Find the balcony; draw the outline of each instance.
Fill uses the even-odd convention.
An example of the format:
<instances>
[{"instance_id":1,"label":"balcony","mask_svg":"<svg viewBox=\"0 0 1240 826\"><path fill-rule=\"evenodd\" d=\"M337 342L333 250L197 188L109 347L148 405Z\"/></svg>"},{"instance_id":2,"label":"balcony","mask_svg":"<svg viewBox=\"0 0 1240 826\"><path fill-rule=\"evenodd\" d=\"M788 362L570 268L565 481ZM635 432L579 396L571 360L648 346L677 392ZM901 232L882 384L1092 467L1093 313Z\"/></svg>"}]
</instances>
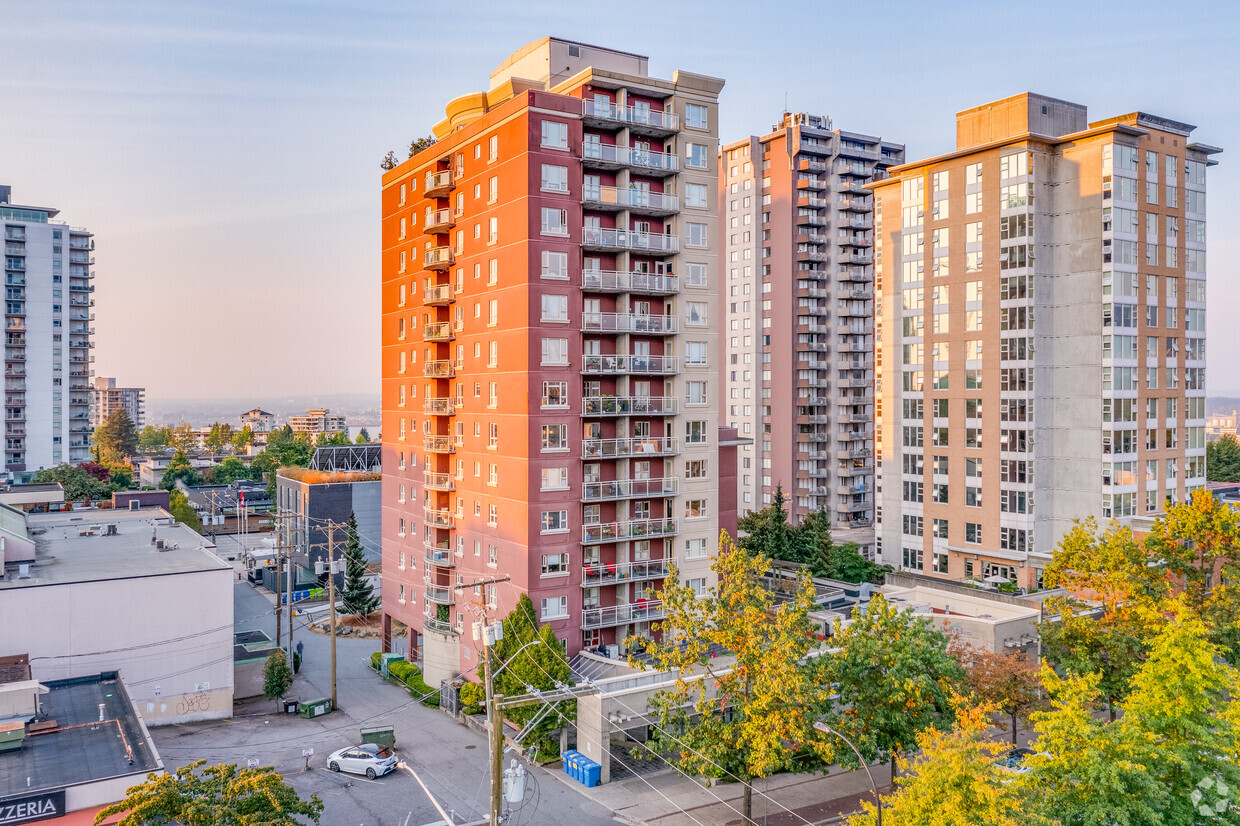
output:
<instances>
[{"instance_id":1,"label":"balcony","mask_svg":"<svg viewBox=\"0 0 1240 826\"><path fill-rule=\"evenodd\" d=\"M852 496L865 494L869 489L863 484L856 484L850 485L846 484L842 484L836 486L836 492L841 495Z\"/></svg>"},{"instance_id":2,"label":"balcony","mask_svg":"<svg viewBox=\"0 0 1240 826\"><path fill-rule=\"evenodd\" d=\"M11 255L24 256L26 252L25 246L21 244L6 244L4 251L6 255Z\"/></svg>"},{"instance_id":3,"label":"balcony","mask_svg":"<svg viewBox=\"0 0 1240 826\"><path fill-rule=\"evenodd\" d=\"M453 454L456 450L451 436L424 436L424 449L428 452L443 454Z\"/></svg>"},{"instance_id":4,"label":"balcony","mask_svg":"<svg viewBox=\"0 0 1240 826\"><path fill-rule=\"evenodd\" d=\"M426 269L443 271L449 269L454 264L454 255L451 247L438 247L426 250L424 257L424 268Z\"/></svg>"},{"instance_id":5,"label":"balcony","mask_svg":"<svg viewBox=\"0 0 1240 826\"><path fill-rule=\"evenodd\" d=\"M673 375L679 372L679 360L674 357L625 355L588 355L583 357L582 373L591 374Z\"/></svg>"},{"instance_id":6,"label":"balcony","mask_svg":"<svg viewBox=\"0 0 1240 826\"><path fill-rule=\"evenodd\" d=\"M798 170L813 173L822 173L827 171L828 166L825 162L808 159L800 159L797 166Z\"/></svg>"},{"instance_id":7,"label":"balcony","mask_svg":"<svg viewBox=\"0 0 1240 826\"><path fill-rule=\"evenodd\" d=\"M808 231L801 231L796 238L798 245L803 244L826 245L828 242L828 236L823 233L816 233Z\"/></svg>"},{"instance_id":8,"label":"balcony","mask_svg":"<svg viewBox=\"0 0 1240 826\"><path fill-rule=\"evenodd\" d=\"M798 179L797 186L799 190L812 190L817 191L827 189L827 182L823 180L812 177L804 177Z\"/></svg>"},{"instance_id":9,"label":"balcony","mask_svg":"<svg viewBox=\"0 0 1240 826\"><path fill-rule=\"evenodd\" d=\"M19 271L17 272L25 271L26 267L24 260L12 259L6 261L6 269L9 271Z\"/></svg>"},{"instance_id":10,"label":"balcony","mask_svg":"<svg viewBox=\"0 0 1240 826\"><path fill-rule=\"evenodd\" d=\"M425 524L436 528L447 529L453 529L455 524L455 516L453 512L447 509L440 509L424 508L424 520Z\"/></svg>"},{"instance_id":11,"label":"balcony","mask_svg":"<svg viewBox=\"0 0 1240 826\"><path fill-rule=\"evenodd\" d=\"M424 471L423 476L423 483L425 487L430 489L450 492L455 490L453 476L448 473L437 473L429 471Z\"/></svg>"},{"instance_id":12,"label":"balcony","mask_svg":"<svg viewBox=\"0 0 1240 826\"><path fill-rule=\"evenodd\" d=\"M646 396L630 397L602 396L591 396L582 398L582 416L649 416L676 415L679 400L675 397L650 397Z\"/></svg>"},{"instance_id":13,"label":"balcony","mask_svg":"<svg viewBox=\"0 0 1240 826\"><path fill-rule=\"evenodd\" d=\"M679 293L679 277L674 275L637 272L630 272L595 270L583 270L582 275L582 289L600 292L624 292L657 295L670 295Z\"/></svg>"},{"instance_id":14,"label":"balcony","mask_svg":"<svg viewBox=\"0 0 1240 826\"><path fill-rule=\"evenodd\" d=\"M679 157L673 154L654 151L635 149L624 146L585 142L582 149L583 165L589 168L612 170L628 167L639 170L641 174L659 177L675 174L679 168Z\"/></svg>"},{"instance_id":15,"label":"balcony","mask_svg":"<svg viewBox=\"0 0 1240 826\"><path fill-rule=\"evenodd\" d=\"M600 102L585 98L582 102L582 119L588 125L612 129L628 127L632 133L657 136L666 136L676 133L679 129L679 117L671 112L655 110L648 107L618 106L609 102Z\"/></svg>"},{"instance_id":16,"label":"balcony","mask_svg":"<svg viewBox=\"0 0 1240 826\"><path fill-rule=\"evenodd\" d=\"M627 209L636 213L651 215L674 215L679 209L677 196L634 188L624 189L607 186L590 186L583 189L582 204L585 208L595 210L620 210Z\"/></svg>"},{"instance_id":17,"label":"balcony","mask_svg":"<svg viewBox=\"0 0 1240 826\"><path fill-rule=\"evenodd\" d=\"M423 340L429 342L446 342L454 340L455 336L450 322L436 322L425 325L423 335Z\"/></svg>"},{"instance_id":18,"label":"balcony","mask_svg":"<svg viewBox=\"0 0 1240 826\"><path fill-rule=\"evenodd\" d=\"M845 263L863 265L868 265L873 263L872 253L868 252L852 251L854 252L842 254L839 259L841 263Z\"/></svg>"},{"instance_id":19,"label":"balcony","mask_svg":"<svg viewBox=\"0 0 1240 826\"><path fill-rule=\"evenodd\" d=\"M583 610L581 624L582 629L591 629L623 625L635 622L643 622L661 619L665 616L663 602L654 600Z\"/></svg>"},{"instance_id":20,"label":"balcony","mask_svg":"<svg viewBox=\"0 0 1240 826\"><path fill-rule=\"evenodd\" d=\"M441 197L446 195L455 187L451 170L444 170L436 172L426 172L424 194L427 197Z\"/></svg>"},{"instance_id":21,"label":"balcony","mask_svg":"<svg viewBox=\"0 0 1240 826\"><path fill-rule=\"evenodd\" d=\"M675 334L678 328L676 316L620 313L601 313L585 312L582 317L582 330L587 332L622 333L633 333L651 335L666 335Z\"/></svg>"},{"instance_id":22,"label":"balcony","mask_svg":"<svg viewBox=\"0 0 1240 826\"><path fill-rule=\"evenodd\" d=\"M625 250L657 254L674 254L678 252L678 240L676 236L652 233L644 233L619 229L599 229L583 228L581 245L584 249L602 251L613 250Z\"/></svg>"},{"instance_id":23,"label":"balcony","mask_svg":"<svg viewBox=\"0 0 1240 826\"><path fill-rule=\"evenodd\" d=\"M455 299L453 288L449 283L428 288L424 292L424 304L431 306L446 306L454 303Z\"/></svg>"},{"instance_id":24,"label":"balcony","mask_svg":"<svg viewBox=\"0 0 1240 826\"><path fill-rule=\"evenodd\" d=\"M815 262L824 263L830 259L826 253L807 249L808 250L798 250L796 254L796 260L803 262Z\"/></svg>"},{"instance_id":25,"label":"balcony","mask_svg":"<svg viewBox=\"0 0 1240 826\"><path fill-rule=\"evenodd\" d=\"M427 542L425 546L426 550L425 559L427 563L440 567L455 567L455 557L451 549L447 543L436 544Z\"/></svg>"},{"instance_id":26,"label":"balcony","mask_svg":"<svg viewBox=\"0 0 1240 826\"><path fill-rule=\"evenodd\" d=\"M439 620L437 617L426 617L423 621L423 627L424 631L428 631L457 636L458 633L456 629L451 623Z\"/></svg>"},{"instance_id":27,"label":"balcony","mask_svg":"<svg viewBox=\"0 0 1240 826\"><path fill-rule=\"evenodd\" d=\"M453 213L452 209L432 209L428 208L425 213L424 229L427 234L444 234L454 227L456 222Z\"/></svg>"},{"instance_id":28,"label":"balcony","mask_svg":"<svg viewBox=\"0 0 1240 826\"><path fill-rule=\"evenodd\" d=\"M451 378L455 376L455 366L453 361L448 360L427 361L423 365L424 377L433 378Z\"/></svg>"},{"instance_id":29,"label":"balcony","mask_svg":"<svg viewBox=\"0 0 1240 826\"><path fill-rule=\"evenodd\" d=\"M587 545L629 540L657 538L674 536L678 530L678 523L676 519L641 519L607 523L583 525L581 544Z\"/></svg>"},{"instance_id":30,"label":"balcony","mask_svg":"<svg viewBox=\"0 0 1240 826\"><path fill-rule=\"evenodd\" d=\"M802 213L797 215L796 222L798 225L819 226L825 226L827 222L825 217L814 213Z\"/></svg>"},{"instance_id":31,"label":"balcony","mask_svg":"<svg viewBox=\"0 0 1240 826\"><path fill-rule=\"evenodd\" d=\"M582 502L612 501L626 499L659 497L675 495L678 490L678 477L665 477L664 478L615 480L602 482L585 482L582 487Z\"/></svg>"},{"instance_id":32,"label":"balcony","mask_svg":"<svg viewBox=\"0 0 1240 826\"><path fill-rule=\"evenodd\" d=\"M433 415L453 415L455 410L454 399L447 397L441 398L429 398L424 401L424 412Z\"/></svg>"},{"instance_id":33,"label":"balcony","mask_svg":"<svg viewBox=\"0 0 1240 826\"><path fill-rule=\"evenodd\" d=\"M582 460L627 458L632 456L647 457L670 456L679 454L678 438L665 437L655 438L585 439L582 443Z\"/></svg>"},{"instance_id":34,"label":"balcony","mask_svg":"<svg viewBox=\"0 0 1240 826\"><path fill-rule=\"evenodd\" d=\"M427 585L425 591L425 595L428 601L436 604L449 605L454 605L454 589L449 586Z\"/></svg>"},{"instance_id":35,"label":"balcony","mask_svg":"<svg viewBox=\"0 0 1240 826\"><path fill-rule=\"evenodd\" d=\"M4 236L6 241L25 241L26 239L25 231L23 227L6 227Z\"/></svg>"},{"instance_id":36,"label":"balcony","mask_svg":"<svg viewBox=\"0 0 1240 826\"><path fill-rule=\"evenodd\" d=\"M669 568L669 561L665 559L618 563L607 563L582 567L581 588L592 587L635 581L652 580L666 578Z\"/></svg>"},{"instance_id":37,"label":"balcony","mask_svg":"<svg viewBox=\"0 0 1240 826\"><path fill-rule=\"evenodd\" d=\"M872 204L868 197L854 197L852 198L840 198L838 204L838 208L846 211L869 212L872 208Z\"/></svg>"}]
</instances>

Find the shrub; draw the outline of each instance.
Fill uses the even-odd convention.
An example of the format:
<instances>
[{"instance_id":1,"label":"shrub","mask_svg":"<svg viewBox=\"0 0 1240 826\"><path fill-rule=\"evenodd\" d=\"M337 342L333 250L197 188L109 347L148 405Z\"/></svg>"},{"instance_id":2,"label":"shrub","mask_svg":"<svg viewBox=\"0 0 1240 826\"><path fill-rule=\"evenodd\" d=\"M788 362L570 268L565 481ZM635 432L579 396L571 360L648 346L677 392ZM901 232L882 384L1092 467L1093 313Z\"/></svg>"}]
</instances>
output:
<instances>
[{"instance_id":1,"label":"shrub","mask_svg":"<svg viewBox=\"0 0 1240 826\"><path fill-rule=\"evenodd\" d=\"M381 658L381 652L374 652L371 656L371 667L377 671L380 670Z\"/></svg>"},{"instance_id":2,"label":"shrub","mask_svg":"<svg viewBox=\"0 0 1240 826\"><path fill-rule=\"evenodd\" d=\"M413 697L418 698L425 707L439 707L439 693L437 689L433 689L423 681L420 671L415 668L410 676L406 679L405 683Z\"/></svg>"},{"instance_id":3,"label":"shrub","mask_svg":"<svg viewBox=\"0 0 1240 826\"><path fill-rule=\"evenodd\" d=\"M402 660L398 660L389 664L389 675L394 678L402 682L406 682L410 675L417 672L416 666L408 661Z\"/></svg>"},{"instance_id":4,"label":"shrub","mask_svg":"<svg viewBox=\"0 0 1240 826\"><path fill-rule=\"evenodd\" d=\"M484 711L485 697L485 688L481 684L473 682L467 682L460 688L460 697L463 713L468 715L479 714Z\"/></svg>"}]
</instances>

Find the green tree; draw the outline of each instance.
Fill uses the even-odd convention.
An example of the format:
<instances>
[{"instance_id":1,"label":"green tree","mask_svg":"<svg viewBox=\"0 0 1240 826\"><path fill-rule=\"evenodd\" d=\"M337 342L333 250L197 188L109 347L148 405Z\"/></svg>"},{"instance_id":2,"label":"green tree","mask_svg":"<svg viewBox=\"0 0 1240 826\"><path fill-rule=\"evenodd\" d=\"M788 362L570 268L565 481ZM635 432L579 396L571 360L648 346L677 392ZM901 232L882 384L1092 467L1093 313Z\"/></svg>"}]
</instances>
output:
<instances>
[{"instance_id":1,"label":"green tree","mask_svg":"<svg viewBox=\"0 0 1240 826\"><path fill-rule=\"evenodd\" d=\"M204 447L213 453L220 452L227 448L231 448L234 435L231 424L217 422L212 424L208 435L204 441Z\"/></svg>"},{"instance_id":2,"label":"green tree","mask_svg":"<svg viewBox=\"0 0 1240 826\"><path fill-rule=\"evenodd\" d=\"M307 467L314 450L307 433L293 433L291 426L286 425L269 433L266 451L276 462L278 467Z\"/></svg>"},{"instance_id":3,"label":"green tree","mask_svg":"<svg viewBox=\"0 0 1240 826\"><path fill-rule=\"evenodd\" d=\"M218 465L210 469L212 473L211 482L215 484L229 484L238 480L251 478L251 471L240 458L233 456L227 456Z\"/></svg>"},{"instance_id":4,"label":"green tree","mask_svg":"<svg viewBox=\"0 0 1240 826\"><path fill-rule=\"evenodd\" d=\"M187 422L182 422L173 429L169 445L181 451L197 450L199 444L199 439L197 430Z\"/></svg>"},{"instance_id":5,"label":"green tree","mask_svg":"<svg viewBox=\"0 0 1240 826\"><path fill-rule=\"evenodd\" d=\"M932 626L929 620L892 605L880 593L865 606L854 607L851 624L834 630L831 653L820 657L824 685L837 685L835 704L821 710L844 735L854 739L864 757L892 761L915 745L917 733L929 728L946 730L953 724L953 708L949 700L950 687L964 683L964 671L948 652L948 638Z\"/></svg>"},{"instance_id":6,"label":"green tree","mask_svg":"<svg viewBox=\"0 0 1240 826\"><path fill-rule=\"evenodd\" d=\"M572 684L572 675L562 647L551 627L539 624L535 607L527 595L521 594L513 611L503 619L503 639L491 646L491 661L497 673L494 679L494 689L497 694L513 696L527 693L527 687L543 690L555 689L557 683ZM529 742L538 744L539 754L555 753L559 742L550 737L551 732L564 725L562 715L570 720L575 718L575 702L566 703L560 714L548 714L531 732ZM506 717L522 727L541 711L540 706L510 709L504 713ZM483 674L488 664L484 662L482 666ZM537 639L540 644L530 644Z\"/></svg>"},{"instance_id":7,"label":"green tree","mask_svg":"<svg viewBox=\"0 0 1240 826\"><path fill-rule=\"evenodd\" d=\"M1206 465L1207 477L1208 481L1229 482L1240 482L1240 441L1233 435L1225 434L1215 441L1206 444Z\"/></svg>"},{"instance_id":8,"label":"green tree","mask_svg":"<svg viewBox=\"0 0 1240 826\"><path fill-rule=\"evenodd\" d=\"M1172 605L1172 612L1152 646L1147 661L1133 679L1131 693L1123 705L1124 715L1116 725L1149 738L1155 758L1152 767L1157 781L1171 793L1164 814L1165 824L1214 823L1240 823L1240 808L1212 813L1210 820L1197 819L1198 807L1192 793L1205 779L1222 780L1226 789L1240 789L1240 766L1235 762L1238 731L1232 714L1223 713L1240 689L1240 674L1221 660L1219 648L1210 642L1207 628L1192 610L1182 605Z\"/></svg>"},{"instance_id":9,"label":"green tree","mask_svg":"<svg viewBox=\"0 0 1240 826\"><path fill-rule=\"evenodd\" d=\"M193 486L202 484L202 477L192 466L186 453L182 450L178 449L167 466L162 477L159 487L163 489L171 490L175 488L178 481L182 482L187 486Z\"/></svg>"},{"instance_id":10,"label":"green tree","mask_svg":"<svg viewBox=\"0 0 1240 826\"><path fill-rule=\"evenodd\" d=\"M380 165L382 170L390 170L396 167L399 163L396 157L395 152L390 150L381 162Z\"/></svg>"},{"instance_id":11,"label":"green tree","mask_svg":"<svg viewBox=\"0 0 1240 826\"><path fill-rule=\"evenodd\" d=\"M1035 754L1025 759L1030 771L1022 779L1027 811L1041 811L1058 824L1096 824L1100 826L1156 826L1165 823L1160 814L1169 796L1150 769L1156 744L1148 737L1098 717L1095 713L1101 699L1098 674L1060 677L1048 666L1042 675L1051 708L1031 714L1031 726L1040 733L1031 746Z\"/></svg>"},{"instance_id":12,"label":"green tree","mask_svg":"<svg viewBox=\"0 0 1240 826\"><path fill-rule=\"evenodd\" d=\"M152 425L146 425L142 430L139 436L139 450L144 453L156 453L161 452L171 444L173 437L172 429L166 426L157 428Z\"/></svg>"},{"instance_id":13,"label":"green tree","mask_svg":"<svg viewBox=\"0 0 1240 826\"><path fill-rule=\"evenodd\" d=\"M344 586L341 597L345 613L365 620L379 604L379 598L374 594L373 585L366 579L367 569L366 556L358 535L355 512L351 511L346 532L346 539L344 555L346 566Z\"/></svg>"},{"instance_id":14,"label":"green tree","mask_svg":"<svg viewBox=\"0 0 1240 826\"><path fill-rule=\"evenodd\" d=\"M956 728L946 732L931 728L918 732L917 743L921 753L916 757L900 757L900 763L906 775L898 781L898 789L883 801L883 821L891 826L1025 826L1037 822L1022 812L1023 800L1020 787L1012 783L1013 777L998 767L997 758L1008 747L989 738L988 723L993 707L959 708ZM847 819L848 826L873 826L878 822L875 806L863 798L864 812Z\"/></svg>"},{"instance_id":15,"label":"green tree","mask_svg":"<svg viewBox=\"0 0 1240 826\"><path fill-rule=\"evenodd\" d=\"M107 482L112 492L128 490L133 486L133 475L132 468L129 464L113 465L109 469L110 473Z\"/></svg>"},{"instance_id":16,"label":"green tree","mask_svg":"<svg viewBox=\"0 0 1240 826\"><path fill-rule=\"evenodd\" d=\"M786 500L782 492L782 487L777 485L772 504L760 511L753 511L739 518L737 524L738 534L743 534L735 542L750 555L761 555L772 560L799 562L806 561L795 556L792 538L792 529L787 520L787 512L784 505Z\"/></svg>"},{"instance_id":17,"label":"green tree","mask_svg":"<svg viewBox=\"0 0 1240 826\"><path fill-rule=\"evenodd\" d=\"M124 799L106 807L96 815L94 823L98 824L115 815L123 815L118 826L141 826L176 823L186 826L293 826L304 823L303 817L318 825L324 806L317 794L304 801L271 767L239 769L236 764L221 764L201 769L207 761L200 760L169 773L159 774L149 773L144 783L128 788Z\"/></svg>"},{"instance_id":18,"label":"green tree","mask_svg":"<svg viewBox=\"0 0 1240 826\"><path fill-rule=\"evenodd\" d=\"M436 144L438 139L433 135L429 135L425 137L414 139L410 145L408 158L412 158L420 152Z\"/></svg>"},{"instance_id":19,"label":"green tree","mask_svg":"<svg viewBox=\"0 0 1240 826\"><path fill-rule=\"evenodd\" d=\"M264 697L269 700L278 700L286 695L293 682L293 674L282 649L276 649L269 654L264 669Z\"/></svg>"},{"instance_id":20,"label":"green tree","mask_svg":"<svg viewBox=\"0 0 1240 826\"><path fill-rule=\"evenodd\" d=\"M248 446L254 442L254 435L252 427L248 423L245 427L233 434L232 441L234 451L239 453L245 451Z\"/></svg>"},{"instance_id":21,"label":"green tree","mask_svg":"<svg viewBox=\"0 0 1240 826\"><path fill-rule=\"evenodd\" d=\"M139 439L137 429L123 406L117 406L96 429L94 434L95 454L98 461L104 464L113 464L122 462L139 453Z\"/></svg>"},{"instance_id":22,"label":"green tree","mask_svg":"<svg viewBox=\"0 0 1240 826\"><path fill-rule=\"evenodd\" d=\"M1164 517L1157 519L1145 541L1145 551L1152 560L1160 561L1182 587L1189 607L1200 614L1211 600L1214 585L1219 579L1235 581L1240 572L1240 514L1203 489L1194 491L1189 501L1171 506Z\"/></svg>"},{"instance_id":23,"label":"green tree","mask_svg":"<svg viewBox=\"0 0 1240 826\"><path fill-rule=\"evenodd\" d=\"M110 498L111 490L107 484L96 478L82 468L63 463L50 468L36 472L33 478L34 482L40 484L60 483L64 489L66 501L72 502Z\"/></svg>"},{"instance_id":24,"label":"green tree","mask_svg":"<svg viewBox=\"0 0 1240 826\"><path fill-rule=\"evenodd\" d=\"M171 489L169 495L169 513L178 521L189 527L199 534L203 534L203 526L199 516L190 504L186 495L178 489Z\"/></svg>"},{"instance_id":25,"label":"green tree","mask_svg":"<svg viewBox=\"0 0 1240 826\"><path fill-rule=\"evenodd\" d=\"M804 712L819 699L821 691L806 663L806 656L818 646L808 614L813 607L814 587L804 575L795 594L782 605L760 581L771 563L762 553L749 553L722 532L718 554L711 566L721 584L704 596L682 582L675 564L671 566L660 597L665 613L661 638L629 641L650 654L650 661L632 662L639 667L670 671L678 677L675 687L658 693L651 703L661 723L651 747L687 774L715 777L732 776L743 782L743 817L752 823L752 781L783 770L804 767L805 754L789 744L801 744L820 760L830 758L834 748L812 733L812 717ZM732 663L711 656L713 645L726 650Z\"/></svg>"},{"instance_id":26,"label":"green tree","mask_svg":"<svg viewBox=\"0 0 1240 826\"><path fill-rule=\"evenodd\" d=\"M356 441L357 445L369 444L371 440L367 428L362 427L359 432Z\"/></svg>"},{"instance_id":27,"label":"green tree","mask_svg":"<svg viewBox=\"0 0 1240 826\"><path fill-rule=\"evenodd\" d=\"M347 446L353 444L346 431L336 431L329 434L321 434L316 444L326 446Z\"/></svg>"}]
</instances>

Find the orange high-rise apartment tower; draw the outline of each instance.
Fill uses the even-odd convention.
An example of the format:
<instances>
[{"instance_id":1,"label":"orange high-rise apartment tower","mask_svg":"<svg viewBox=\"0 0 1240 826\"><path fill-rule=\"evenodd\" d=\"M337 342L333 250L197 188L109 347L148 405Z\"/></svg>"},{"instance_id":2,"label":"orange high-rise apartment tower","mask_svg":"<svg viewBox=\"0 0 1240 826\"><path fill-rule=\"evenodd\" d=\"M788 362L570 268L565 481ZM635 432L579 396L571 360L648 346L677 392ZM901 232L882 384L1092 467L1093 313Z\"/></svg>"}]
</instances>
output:
<instances>
[{"instance_id":1,"label":"orange high-rise apartment tower","mask_svg":"<svg viewBox=\"0 0 1240 826\"><path fill-rule=\"evenodd\" d=\"M1193 126L1139 112L1090 123L1084 106L1033 94L1022 94L957 114L957 151L891 169L889 178L875 182L878 307L878 537L883 562L925 574L1036 587L1056 544L1079 517L1121 518L1158 512L1205 484L1205 183L1215 148L1190 141Z\"/></svg>"},{"instance_id":2,"label":"orange high-rise apartment tower","mask_svg":"<svg viewBox=\"0 0 1240 826\"><path fill-rule=\"evenodd\" d=\"M653 595L674 559L684 580L703 590L711 584L709 560L734 490L721 493L717 373L717 99L724 81L679 71L669 81L648 76L646 57L546 37L519 50L492 72L489 90L453 99L434 131L439 141L383 176L383 610L386 629L394 618L411 628L410 658L422 661L428 682L476 669L478 654L470 631L484 609L492 620L508 614L525 593L572 655L583 648L617 657L628 634L646 632L663 611ZM509 578L474 589L471 582Z\"/></svg>"}]
</instances>

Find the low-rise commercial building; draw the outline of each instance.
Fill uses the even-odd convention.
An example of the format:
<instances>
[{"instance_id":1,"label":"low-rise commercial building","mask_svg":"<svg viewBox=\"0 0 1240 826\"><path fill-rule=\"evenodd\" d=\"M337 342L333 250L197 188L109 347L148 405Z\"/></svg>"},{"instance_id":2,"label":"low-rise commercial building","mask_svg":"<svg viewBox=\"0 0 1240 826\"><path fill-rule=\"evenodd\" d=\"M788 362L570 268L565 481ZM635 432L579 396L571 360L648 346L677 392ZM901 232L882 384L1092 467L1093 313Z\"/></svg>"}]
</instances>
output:
<instances>
[{"instance_id":1,"label":"low-rise commercial building","mask_svg":"<svg viewBox=\"0 0 1240 826\"><path fill-rule=\"evenodd\" d=\"M233 696L232 643L234 574L231 567L208 550L206 540L158 508L25 515L0 506L0 526L34 545L33 561L6 565L0 585L0 655L28 653L33 678L42 682L92 676L104 671L120 672L142 716L152 725L231 717ZM13 545L6 534L5 551Z\"/></svg>"},{"instance_id":2,"label":"low-rise commercial building","mask_svg":"<svg viewBox=\"0 0 1240 826\"><path fill-rule=\"evenodd\" d=\"M328 436L346 430L346 422L343 416L330 414L329 409L324 408L320 409L307 409L305 416L290 416L289 424L294 433L304 433Z\"/></svg>"}]
</instances>

